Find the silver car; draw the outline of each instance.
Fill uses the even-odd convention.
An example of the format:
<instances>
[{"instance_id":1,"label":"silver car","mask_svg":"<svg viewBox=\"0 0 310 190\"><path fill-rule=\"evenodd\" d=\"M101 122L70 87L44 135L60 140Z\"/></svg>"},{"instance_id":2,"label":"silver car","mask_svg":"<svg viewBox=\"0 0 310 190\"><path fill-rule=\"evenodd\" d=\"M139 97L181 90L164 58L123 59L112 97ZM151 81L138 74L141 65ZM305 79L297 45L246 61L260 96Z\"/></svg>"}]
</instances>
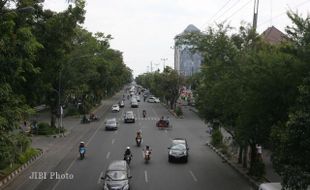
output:
<instances>
[{"instance_id":1,"label":"silver car","mask_svg":"<svg viewBox=\"0 0 310 190\"><path fill-rule=\"evenodd\" d=\"M113 119L107 119L105 122L105 129L108 130L117 130L118 128L118 123L115 118L111 118Z\"/></svg>"},{"instance_id":2,"label":"silver car","mask_svg":"<svg viewBox=\"0 0 310 190\"><path fill-rule=\"evenodd\" d=\"M104 190L129 190L130 188L130 180L132 177L130 171L130 169L126 161L124 160L115 160L110 163L106 171L105 176L100 179L103 179L104 180L103 187L104 185Z\"/></svg>"}]
</instances>

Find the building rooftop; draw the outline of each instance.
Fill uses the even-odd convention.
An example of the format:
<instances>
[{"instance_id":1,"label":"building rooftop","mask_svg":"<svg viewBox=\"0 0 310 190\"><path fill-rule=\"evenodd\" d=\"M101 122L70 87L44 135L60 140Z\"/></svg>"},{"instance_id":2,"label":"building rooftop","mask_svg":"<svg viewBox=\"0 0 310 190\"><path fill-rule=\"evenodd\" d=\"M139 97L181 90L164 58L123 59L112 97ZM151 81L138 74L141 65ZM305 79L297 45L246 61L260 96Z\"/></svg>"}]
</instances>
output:
<instances>
[{"instance_id":1,"label":"building rooftop","mask_svg":"<svg viewBox=\"0 0 310 190\"><path fill-rule=\"evenodd\" d=\"M197 27L192 24L191 24L189 25L188 25L184 31L184 33L196 32L200 32L200 31Z\"/></svg>"},{"instance_id":2,"label":"building rooftop","mask_svg":"<svg viewBox=\"0 0 310 190\"><path fill-rule=\"evenodd\" d=\"M274 26L270 26L272 27L267 28L261 35L263 39L264 40L269 43L272 44L278 44L287 40L287 36L275 27Z\"/></svg>"}]
</instances>

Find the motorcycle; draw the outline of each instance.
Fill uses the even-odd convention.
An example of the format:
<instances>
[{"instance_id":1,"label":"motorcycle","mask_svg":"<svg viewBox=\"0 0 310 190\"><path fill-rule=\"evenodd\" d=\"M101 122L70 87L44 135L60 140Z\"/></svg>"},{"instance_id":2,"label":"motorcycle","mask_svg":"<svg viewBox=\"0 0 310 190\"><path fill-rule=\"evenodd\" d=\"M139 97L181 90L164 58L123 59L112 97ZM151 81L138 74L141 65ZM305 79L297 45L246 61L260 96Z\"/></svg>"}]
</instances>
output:
<instances>
[{"instance_id":1,"label":"motorcycle","mask_svg":"<svg viewBox=\"0 0 310 190\"><path fill-rule=\"evenodd\" d=\"M85 147L81 147L83 148L80 148L79 153L80 151L80 158L82 161L85 157L85 153L86 151Z\"/></svg>"},{"instance_id":2,"label":"motorcycle","mask_svg":"<svg viewBox=\"0 0 310 190\"><path fill-rule=\"evenodd\" d=\"M139 148L140 144L141 146L142 138L136 138L136 143Z\"/></svg>"},{"instance_id":3,"label":"motorcycle","mask_svg":"<svg viewBox=\"0 0 310 190\"><path fill-rule=\"evenodd\" d=\"M130 164L132 155L127 155L129 154L125 155L124 159L127 163L129 165Z\"/></svg>"},{"instance_id":4,"label":"motorcycle","mask_svg":"<svg viewBox=\"0 0 310 190\"><path fill-rule=\"evenodd\" d=\"M146 111L144 109L143 114L143 118L147 117L146 116Z\"/></svg>"},{"instance_id":5,"label":"motorcycle","mask_svg":"<svg viewBox=\"0 0 310 190\"><path fill-rule=\"evenodd\" d=\"M150 157L151 151L149 150L145 150L144 153L144 157L145 163L148 163L150 159Z\"/></svg>"}]
</instances>

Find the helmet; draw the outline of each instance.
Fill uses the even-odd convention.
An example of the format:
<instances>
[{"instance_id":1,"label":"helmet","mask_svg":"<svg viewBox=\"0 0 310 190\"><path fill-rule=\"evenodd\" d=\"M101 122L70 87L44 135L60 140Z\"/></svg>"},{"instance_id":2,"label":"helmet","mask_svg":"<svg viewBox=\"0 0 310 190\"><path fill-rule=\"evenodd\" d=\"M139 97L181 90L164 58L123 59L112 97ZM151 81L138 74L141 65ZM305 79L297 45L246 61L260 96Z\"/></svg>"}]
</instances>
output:
<instances>
[{"instance_id":1,"label":"helmet","mask_svg":"<svg viewBox=\"0 0 310 190\"><path fill-rule=\"evenodd\" d=\"M84 144L84 141L81 141L80 144Z\"/></svg>"},{"instance_id":2,"label":"helmet","mask_svg":"<svg viewBox=\"0 0 310 190\"><path fill-rule=\"evenodd\" d=\"M146 145L146 149L149 149L149 147L150 146Z\"/></svg>"},{"instance_id":3,"label":"helmet","mask_svg":"<svg viewBox=\"0 0 310 190\"><path fill-rule=\"evenodd\" d=\"M129 146L125 149L129 150L131 148Z\"/></svg>"}]
</instances>

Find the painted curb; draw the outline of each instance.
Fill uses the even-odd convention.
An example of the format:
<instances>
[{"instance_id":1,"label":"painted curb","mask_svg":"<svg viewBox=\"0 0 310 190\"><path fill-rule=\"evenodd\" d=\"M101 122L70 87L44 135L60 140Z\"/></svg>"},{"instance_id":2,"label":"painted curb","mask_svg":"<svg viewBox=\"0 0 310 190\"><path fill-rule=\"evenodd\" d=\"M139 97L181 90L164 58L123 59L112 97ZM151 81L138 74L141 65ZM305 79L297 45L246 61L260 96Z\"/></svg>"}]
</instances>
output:
<instances>
[{"instance_id":1,"label":"painted curb","mask_svg":"<svg viewBox=\"0 0 310 190\"><path fill-rule=\"evenodd\" d=\"M7 183L11 181L20 173L25 169L31 164L43 155L43 151L41 149L37 149L40 151L37 155L34 156L25 163L15 170L10 174L6 177L0 181L0 188L4 187Z\"/></svg>"},{"instance_id":2,"label":"painted curb","mask_svg":"<svg viewBox=\"0 0 310 190\"><path fill-rule=\"evenodd\" d=\"M206 142L207 147L208 146L222 158L226 163L241 175L256 189L258 189L259 185L256 181L246 174L247 173L241 170L230 160L223 154L221 152L208 142Z\"/></svg>"}]
</instances>

